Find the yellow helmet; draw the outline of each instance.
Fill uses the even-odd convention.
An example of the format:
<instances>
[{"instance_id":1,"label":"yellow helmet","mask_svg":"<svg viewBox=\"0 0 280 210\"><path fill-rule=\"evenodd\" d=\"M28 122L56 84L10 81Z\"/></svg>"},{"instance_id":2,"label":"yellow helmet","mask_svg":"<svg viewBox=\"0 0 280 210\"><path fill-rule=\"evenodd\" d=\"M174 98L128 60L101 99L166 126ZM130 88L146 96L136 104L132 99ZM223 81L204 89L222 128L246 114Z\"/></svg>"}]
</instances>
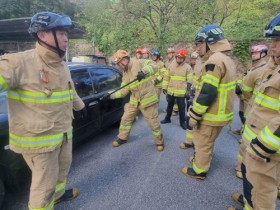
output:
<instances>
[{"instance_id":1,"label":"yellow helmet","mask_svg":"<svg viewBox=\"0 0 280 210\"><path fill-rule=\"evenodd\" d=\"M124 57L129 57L130 56L128 52L124 50L118 50L113 56L114 61L117 65Z\"/></svg>"}]
</instances>

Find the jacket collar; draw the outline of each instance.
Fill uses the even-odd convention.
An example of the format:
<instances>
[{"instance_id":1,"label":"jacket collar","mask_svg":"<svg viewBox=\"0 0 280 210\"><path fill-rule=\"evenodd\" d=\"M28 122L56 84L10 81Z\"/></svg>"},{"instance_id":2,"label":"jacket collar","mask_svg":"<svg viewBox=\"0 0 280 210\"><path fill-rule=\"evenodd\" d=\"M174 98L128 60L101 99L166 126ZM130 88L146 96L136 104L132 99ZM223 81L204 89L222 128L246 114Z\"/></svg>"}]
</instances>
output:
<instances>
[{"instance_id":1,"label":"jacket collar","mask_svg":"<svg viewBox=\"0 0 280 210\"><path fill-rule=\"evenodd\" d=\"M37 42L36 41L36 45L35 49L38 54L41 58L45 64L49 65L61 63L63 60L63 58L60 58L58 54L44 47Z\"/></svg>"}]
</instances>

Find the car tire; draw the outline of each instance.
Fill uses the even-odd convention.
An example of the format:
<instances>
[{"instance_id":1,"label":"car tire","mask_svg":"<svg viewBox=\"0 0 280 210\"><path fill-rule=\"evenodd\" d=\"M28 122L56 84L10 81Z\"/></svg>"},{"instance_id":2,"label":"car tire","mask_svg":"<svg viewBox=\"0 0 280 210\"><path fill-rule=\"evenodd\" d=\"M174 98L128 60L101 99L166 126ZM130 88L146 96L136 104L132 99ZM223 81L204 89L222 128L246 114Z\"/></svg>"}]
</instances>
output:
<instances>
[{"instance_id":1,"label":"car tire","mask_svg":"<svg viewBox=\"0 0 280 210\"><path fill-rule=\"evenodd\" d=\"M0 210L1 208L2 207L5 195L5 187L3 182L1 178L0 179Z\"/></svg>"}]
</instances>

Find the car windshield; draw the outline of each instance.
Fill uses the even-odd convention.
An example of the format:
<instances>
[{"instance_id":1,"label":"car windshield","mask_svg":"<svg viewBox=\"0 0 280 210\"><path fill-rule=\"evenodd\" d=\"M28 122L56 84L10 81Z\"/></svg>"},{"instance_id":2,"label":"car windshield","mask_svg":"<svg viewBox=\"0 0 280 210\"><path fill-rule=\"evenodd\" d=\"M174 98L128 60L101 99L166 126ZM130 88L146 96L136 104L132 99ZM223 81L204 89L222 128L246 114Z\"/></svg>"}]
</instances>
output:
<instances>
[{"instance_id":1,"label":"car windshield","mask_svg":"<svg viewBox=\"0 0 280 210\"><path fill-rule=\"evenodd\" d=\"M0 114L7 113L7 105L6 92L2 92L1 94L0 92Z\"/></svg>"}]
</instances>

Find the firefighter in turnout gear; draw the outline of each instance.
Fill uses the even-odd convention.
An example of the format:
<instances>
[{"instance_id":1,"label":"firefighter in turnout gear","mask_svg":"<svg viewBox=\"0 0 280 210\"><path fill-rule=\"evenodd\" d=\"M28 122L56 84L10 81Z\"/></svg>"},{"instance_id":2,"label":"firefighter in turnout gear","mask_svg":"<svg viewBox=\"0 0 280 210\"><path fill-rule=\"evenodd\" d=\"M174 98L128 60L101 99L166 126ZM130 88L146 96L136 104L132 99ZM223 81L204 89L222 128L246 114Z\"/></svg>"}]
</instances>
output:
<instances>
[{"instance_id":1,"label":"firefighter in turnout gear","mask_svg":"<svg viewBox=\"0 0 280 210\"><path fill-rule=\"evenodd\" d=\"M147 48L143 48L142 51L142 59L149 59L149 49Z\"/></svg>"},{"instance_id":2,"label":"firefighter in turnout gear","mask_svg":"<svg viewBox=\"0 0 280 210\"><path fill-rule=\"evenodd\" d=\"M259 71L254 70L258 69L266 64L266 58L268 51L268 47L265 45L256 45L252 47L250 51L251 55L251 66L248 70L244 72L243 78L237 81L236 89L236 93L239 99L239 115L243 128L246 118L246 110L248 105L250 108L250 104L252 100L249 100L251 95L251 91L247 89L247 92L250 92L249 97L245 98L245 94L242 94L241 86L244 85L243 81L246 76L250 71L254 71L254 73L250 75L247 79L250 78L250 80L255 80L252 78L257 77L259 77ZM240 130L233 130L232 133L240 135L242 129L238 129ZM240 172L239 176L240 174L241 176L241 170ZM255 83L256 81L252 82Z\"/></svg>"},{"instance_id":3,"label":"firefighter in turnout gear","mask_svg":"<svg viewBox=\"0 0 280 210\"><path fill-rule=\"evenodd\" d=\"M156 63L158 67L158 71L157 73L153 75L152 80L156 88L157 96L158 94L158 99L160 99L160 96L162 87L162 83L164 75L166 71L166 67L165 69L164 64L160 59L160 53L158 49L157 48L153 48L150 52L151 58L155 63L156 61Z\"/></svg>"},{"instance_id":4,"label":"firefighter in turnout gear","mask_svg":"<svg viewBox=\"0 0 280 210\"><path fill-rule=\"evenodd\" d=\"M280 18L280 13L278 13L265 28L265 37L273 39L270 47L271 55L267 65L261 68L268 69L265 74L259 82L254 91L256 96L254 102L246 120L245 130L243 135L247 137L250 142L246 149L243 159L241 168L243 177L243 189L244 195L239 194L243 199L245 205L244 208L250 210L256 209L275 210L278 191L278 187L280 182L280 177L279 175L280 167L280 97ZM236 209L231 207L227 209Z\"/></svg>"},{"instance_id":5,"label":"firefighter in turnout gear","mask_svg":"<svg viewBox=\"0 0 280 210\"><path fill-rule=\"evenodd\" d=\"M173 48L167 48L166 52L167 58L166 62L165 60L165 66L167 70L169 66L172 62L175 62L175 54L176 56L175 49ZM178 106L176 100L175 100L173 108L172 116L176 116L178 111ZM163 111L165 114L167 110L165 109ZM168 99L166 95L166 99L168 102Z\"/></svg>"},{"instance_id":6,"label":"firefighter in turnout gear","mask_svg":"<svg viewBox=\"0 0 280 210\"><path fill-rule=\"evenodd\" d=\"M189 158L193 167L183 167L182 172L184 175L201 180L205 179L210 166L215 142L223 126L229 124L233 118L234 98L234 91L236 83L235 79L236 69L234 63L230 57L225 54L232 49L227 39L224 38L224 34L220 26L214 24L210 24L202 28L197 34L195 39L197 46L197 51L202 58L202 65L201 74L199 78L192 108L190 108L189 115L190 115L189 126L193 128L193 141L195 150L194 157Z\"/></svg>"},{"instance_id":7,"label":"firefighter in turnout gear","mask_svg":"<svg viewBox=\"0 0 280 210\"><path fill-rule=\"evenodd\" d=\"M65 190L67 177L72 159L72 127L73 109L77 111L82 110L83 116L86 117L85 105L76 93L69 71L63 59L68 43L68 30L72 29L74 26L71 20L68 16L63 16L50 12L39 12L32 17L29 29L29 33L37 39L37 41L35 49L13 54L8 54L0 57L0 91L7 91L8 104L9 110L9 138L10 149L15 152L22 154L24 159L31 170L32 174L32 180L28 205L30 210L35 209L45 210L50 209L54 209L54 204L61 201L70 200L79 195L79 190L76 188Z\"/></svg>"},{"instance_id":8,"label":"firefighter in turnout gear","mask_svg":"<svg viewBox=\"0 0 280 210\"><path fill-rule=\"evenodd\" d=\"M141 59L142 57L142 49L141 48L137 48L135 51L135 58L137 59Z\"/></svg>"},{"instance_id":9,"label":"firefighter in turnout gear","mask_svg":"<svg viewBox=\"0 0 280 210\"><path fill-rule=\"evenodd\" d=\"M129 54L124 50L118 50L114 55L115 60L121 71L123 71L123 75L122 86L136 79L138 80L131 84L111 95L108 94L106 95L112 99L121 98L131 93L130 99L129 103L125 105L125 111L122 117L119 130L118 139L111 144L115 147L117 147L127 142L132 126L132 124L139 110L140 110L147 122L153 134L157 147L157 151L164 151L164 145L162 131L158 119L158 97L151 78L157 71L157 67L156 63L150 60L138 59L137 61L136 59L130 60Z\"/></svg>"},{"instance_id":10,"label":"firefighter in turnout gear","mask_svg":"<svg viewBox=\"0 0 280 210\"><path fill-rule=\"evenodd\" d=\"M241 94L244 102L244 111L245 109L244 116L244 121L247 114L252 107L252 103L253 103L255 99L255 95L253 94L255 90L255 87L258 86L260 81L269 74L272 70L269 68L263 68L266 63L267 63L266 58L267 53L268 51L268 47L264 45L256 45L252 47L251 52L252 67L249 69L247 74L244 78L242 82L237 88L240 88L236 91L240 96ZM243 133L242 136L241 143L239 148L239 152L237 157L236 170L236 175L238 178L242 178L241 167L242 159L246 148L250 142L251 139Z\"/></svg>"},{"instance_id":11,"label":"firefighter in turnout gear","mask_svg":"<svg viewBox=\"0 0 280 210\"><path fill-rule=\"evenodd\" d=\"M180 48L176 53L176 58L175 62L171 63L164 77L163 86L163 90L164 94L167 94L168 102L167 113L164 120L161 121L162 124L169 123L171 123L171 116L173 109L175 98L178 104L179 112L180 125L185 131L187 128L185 118L185 101L186 89L187 83L190 77L191 77L192 71L191 67L185 62L187 52L184 48Z\"/></svg>"}]
</instances>

